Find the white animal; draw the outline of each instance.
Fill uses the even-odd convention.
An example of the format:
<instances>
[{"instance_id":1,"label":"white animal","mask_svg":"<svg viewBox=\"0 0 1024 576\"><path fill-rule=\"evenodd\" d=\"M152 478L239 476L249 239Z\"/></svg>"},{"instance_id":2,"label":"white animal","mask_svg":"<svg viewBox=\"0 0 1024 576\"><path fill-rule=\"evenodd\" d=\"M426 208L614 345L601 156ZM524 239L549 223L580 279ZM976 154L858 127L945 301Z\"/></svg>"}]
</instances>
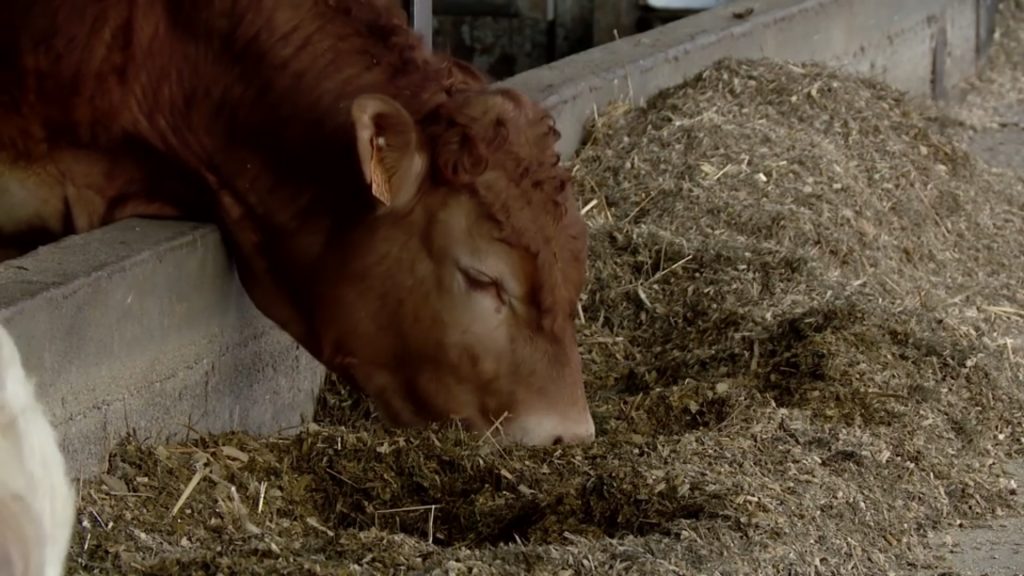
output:
<instances>
[{"instance_id":1,"label":"white animal","mask_svg":"<svg viewBox=\"0 0 1024 576\"><path fill-rule=\"evenodd\" d=\"M34 384L24 370L19 351L9 333L0 325L0 576L59 576L63 574L75 518L75 492L66 470L66 464L58 444L56 433L49 421L45 410L36 399Z\"/></svg>"}]
</instances>

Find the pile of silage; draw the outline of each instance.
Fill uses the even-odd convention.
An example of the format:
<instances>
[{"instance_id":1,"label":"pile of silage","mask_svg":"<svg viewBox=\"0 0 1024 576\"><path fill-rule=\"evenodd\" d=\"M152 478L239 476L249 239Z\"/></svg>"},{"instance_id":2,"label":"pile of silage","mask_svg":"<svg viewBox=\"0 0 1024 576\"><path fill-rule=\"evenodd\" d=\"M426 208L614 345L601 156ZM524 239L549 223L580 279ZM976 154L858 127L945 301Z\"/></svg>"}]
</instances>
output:
<instances>
[{"instance_id":1,"label":"pile of silage","mask_svg":"<svg viewBox=\"0 0 1024 576\"><path fill-rule=\"evenodd\" d=\"M604 117L576 165L592 225L591 283L583 308L586 337L605 348L589 347L591 365L604 364L599 374L638 389L675 386L681 377L704 383L731 377L749 379L778 403L811 407L822 416L827 405L846 419L892 426L891 412L916 403L880 401L895 394L908 401L928 392L975 394L999 388L947 385L973 378L1000 380L1013 365L1012 346L992 347L1020 338L1024 305L1024 245L1018 240L1024 221L1020 178L986 172L965 152L940 136L920 109L905 102L901 94L875 82L848 78L815 66L768 62L723 61L677 91L659 95L644 109Z\"/></svg>"},{"instance_id":2,"label":"pile of silage","mask_svg":"<svg viewBox=\"0 0 1024 576\"><path fill-rule=\"evenodd\" d=\"M233 435L196 440L183 447L146 448L130 443L115 453L109 477L85 485L71 573L237 574L437 572L467 574L577 573L630 574L722 573L871 574L908 570L929 561L923 537L942 524L1006 513L1014 506L1015 486L1005 478L1001 463L1024 450L1024 386L1021 382L1024 351L1024 188L1019 179L987 172L952 142L936 135L930 117L890 88L814 66L762 61L723 61L642 108L614 110L600 117L574 169L591 231L590 280L581 306L580 337L600 440L590 447L507 448L442 427L417 432L384 430L346 392L330 388L317 426L294 437L262 440Z\"/></svg>"}]
</instances>

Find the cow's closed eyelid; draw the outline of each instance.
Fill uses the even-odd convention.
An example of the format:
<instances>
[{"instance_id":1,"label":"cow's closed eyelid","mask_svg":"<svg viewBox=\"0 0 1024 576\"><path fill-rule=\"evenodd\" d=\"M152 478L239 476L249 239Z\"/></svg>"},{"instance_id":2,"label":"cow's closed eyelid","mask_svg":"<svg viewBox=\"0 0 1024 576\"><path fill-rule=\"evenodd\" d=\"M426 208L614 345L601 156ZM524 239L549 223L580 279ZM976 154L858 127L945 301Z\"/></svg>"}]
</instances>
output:
<instances>
[{"instance_id":1,"label":"cow's closed eyelid","mask_svg":"<svg viewBox=\"0 0 1024 576\"><path fill-rule=\"evenodd\" d=\"M466 267L460 267L459 270L463 277L471 288L479 290L491 290L502 303L507 305L510 299L509 295L501 281L496 278L477 269Z\"/></svg>"},{"instance_id":2,"label":"cow's closed eyelid","mask_svg":"<svg viewBox=\"0 0 1024 576\"><path fill-rule=\"evenodd\" d=\"M466 280L472 287L481 288L495 287L499 289L503 289L501 282L494 277L477 269L466 267L459 267L460 272Z\"/></svg>"}]
</instances>

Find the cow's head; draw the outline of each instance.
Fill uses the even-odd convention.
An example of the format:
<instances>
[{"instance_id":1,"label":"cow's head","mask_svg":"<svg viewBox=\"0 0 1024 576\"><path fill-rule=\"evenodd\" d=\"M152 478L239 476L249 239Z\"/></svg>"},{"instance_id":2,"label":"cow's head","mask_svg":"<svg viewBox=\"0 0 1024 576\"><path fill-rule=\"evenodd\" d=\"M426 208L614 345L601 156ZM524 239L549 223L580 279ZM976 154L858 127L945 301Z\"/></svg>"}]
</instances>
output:
<instances>
[{"instance_id":1,"label":"cow's head","mask_svg":"<svg viewBox=\"0 0 1024 576\"><path fill-rule=\"evenodd\" d=\"M379 204L375 215L334 241L345 256L321 291L318 308L332 332L318 336L329 366L345 365L387 419L400 426L454 417L475 430L489 430L497 420L505 437L522 444L585 443L594 437L594 426L585 396L573 318L585 275L586 229L572 194L570 177L559 164L554 145L559 135L547 113L518 93L506 89L481 88L459 92L417 122L397 101L382 95L363 95L353 103L352 114L362 172Z\"/></svg>"}]
</instances>

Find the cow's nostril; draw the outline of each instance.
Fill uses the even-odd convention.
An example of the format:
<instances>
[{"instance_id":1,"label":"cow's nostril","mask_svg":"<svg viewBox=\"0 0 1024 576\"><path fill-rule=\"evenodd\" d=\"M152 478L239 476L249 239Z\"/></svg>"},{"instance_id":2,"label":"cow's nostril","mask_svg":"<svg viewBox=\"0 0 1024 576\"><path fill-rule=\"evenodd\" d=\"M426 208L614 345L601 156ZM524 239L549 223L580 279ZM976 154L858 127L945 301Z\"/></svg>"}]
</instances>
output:
<instances>
[{"instance_id":1,"label":"cow's nostril","mask_svg":"<svg viewBox=\"0 0 1024 576\"><path fill-rule=\"evenodd\" d=\"M568 421L561 415L554 416L543 414L531 414L524 418L519 418L515 420L505 429L506 437L516 443L533 446L565 446L581 444L587 444L594 439L595 432L593 422L588 413L582 425L578 422Z\"/></svg>"}]
</instances>

